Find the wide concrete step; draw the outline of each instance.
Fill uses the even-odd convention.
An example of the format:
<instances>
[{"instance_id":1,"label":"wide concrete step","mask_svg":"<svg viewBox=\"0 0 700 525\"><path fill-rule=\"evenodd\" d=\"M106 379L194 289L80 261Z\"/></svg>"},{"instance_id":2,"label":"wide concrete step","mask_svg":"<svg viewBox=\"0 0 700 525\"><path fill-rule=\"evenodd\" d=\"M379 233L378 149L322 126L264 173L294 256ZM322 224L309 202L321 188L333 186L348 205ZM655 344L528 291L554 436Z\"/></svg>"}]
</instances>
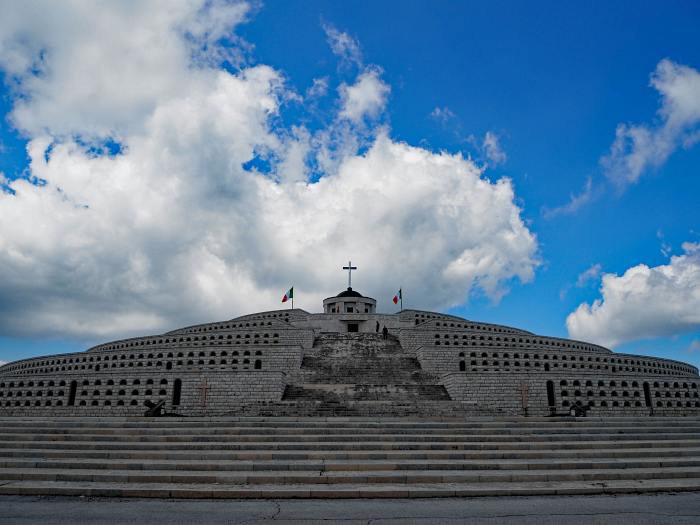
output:
<instances>
[{"instance_id":1,"label":"wide concrete step","mask_svg":"<svg viewBox=\"0 0 700 525\"><path fill-rule=\"evenodd\" d=\"M94 496L199 497L383 497L572 493L607 493L700 489L700 421L693 419L617 419L610 421L591 419L523 419L442 421L432 420L387 420L379 418L321 420L317 419L203 418L160 420L104 418L41 419L0 420L0 494L74 494Z\"/></svg>"},{"instance_id":2,"label":"wide concrete step","mask_svg":"<svg viewBox=\"0 0 700 525\"><path fill-rule=\"evenodd\" d=\"M290 435L301 434L316 434L321 430L326 434L364 434L368 433L383 434L412 433L431 434L488 435L493 433L515 435L581 434L640 433L700 432L700 425L664 425L660 423L654 426L642 426L632 425L626 426L608 425L604 427L594 426L568 426L564 425L538 426L523 425L518 427L504 428L478 428L466 425L438 426L423 427L415 426L355 426L351 427L295 426L269 426L257 425L221 426L129 427L89 425L55 427L39 426L0 426L0 434L84 434L161 434L227 434L231 435L260 434Z\"/></svg>"},{"instance_id":3,"label":"wide concrete step","mask_svg":"<svg viewBox=\"0 0 700 525\"><path fill-rule=\"evenodd\" d=\"M604 428L594 427L585 428L567 427L532 427L493 429L477 429L466 427L421 428L411 427L357 427L353 428L293 427L258 427L254 426L228 427L220 427L146 428L87 427L67 428L31 428L21 427L0 429L0 436L23 435L117 435L121 436L130 435L229 435L233 436L260 435L292 436L297 435L315 435L321 432L326 435L354 435L383 434L390 435L403 434L476 436L505 435L517 435L531 437L556 435L641 434L672 434L700 432L700 425L696 426L670 427L661 426L647 427L623 427L609 426Z\"/></svg>"},{"instance_id":4,"label":"wide concrete step","mask_svg":"<svg viewBox=\"0 0 700 525\"><path fill-rule=\"evenodd\" d=\"M347 418L255 416L191 417L163 417L159 418L106 416L102 417L73 416L48 419L36 417L0 417L0 428L21 427L31 428L42 427L58 428L91 427L145 428L220 427L283 427L306 428L316 427L331 428L365 428L388 427L411 428L445 428L449 427L481 429L485 428L574 427L578 428L616 426L624 427L643 426L700 426L700 417L593 417L577 418L569 416L543 417L480 417L476 416L465 418L420 417L362 416Z\"/></svg>"},{"instance_id":5,"label":"wide concrete step","mask_svg":"<svg viewBox=\"0 0 700 525\"><path fill-rule=\"evenodd\" d=\"M295 385L287 385L282 398L283 401L301 400L343 404L347 401L410 400L451 400L444 386L435 384L408 384L387 380L387 384L367 384L367 377L363 377L362 384L331 384L320 381L316 383L306 383Z\"/></svg>"},{"instance_id":6,"label":"wide concrete step","mask_svg":"<svg viewBox=\"0 0 700 525\"><path fill-rule=\"evenodd\" d=\"M216 450L141 450L127 449L87 450L80 446L65 450L33 448L0 449L0 461L9 458L59 459L80 458L84 459L137 460L160 460L164 459L205 461L226 460L383 460L410 459L440 460L497 459L550 459L554 458L569 459L594 458L675 458L700 457L700 446L692 448L605 448L582 449L562 448L558 450L495 450L491 449L468 451L418 449L389 451L367 450L338 451L329 449L293 451L255 450L241 452Z\"/></svg>"},{"instance_id":7,"label":"wide concrete step","mask_svg":"<svg viewBox=\"0 0 700 525\"><path fill-rule=\"evenodd\" d=\"M619 433L572 434L568 433L544 435L505 435L499 434L489 435L467 434L432 434L428 435L420 433L408 434L300 434L293 433L277 434L241 434L228 436L230 440L241 443L252 442L285 442L289 441L322 443L327 442L351 442L355 441L388 443L399 442L417 442L454 443L482 441L491 443L506 442L543 442L552 443L560 441L608 441L623 437L628 440L649 439L650 433ZM154 434L150 435L136 434L81 434L9 433L0 433L0 442L11 442L52 441L58 442L69 440L75 442L97 442L102 441L136 443L147 442L181 443L186 442L217 442L224 441L224 434L174 434L170 435ZM668 433L653 433L653 439L658 441L691 440L700 438L699 432L666 432Z\"/></svg>"},{"instance_id":8,"label":"wide concrete step","mask_svg":"<svg viewBox=\"0 0 700 525\"><path fill-rule=\"evenodd\" d=\"M450 428L471 429L496 429L500 431L507 429L534 429L573 428L577 429L598 428L640 428L644 427L667 428L685 427L690 428L700 428L700 418L645 417L641 418L630 417L620 418L576 418L568 417L538 417L524 418L520 417L452 419L432 418L351 418L245 417L188 418L168 417L164 418L126 417L70 417L50 419L42 418L24 418L20 417L0 418L0 429L19 428L110 428L122 430L128 429L191 428L201 429L212 428L320 428L326 429L393 428L434 429Z\"/></svg>"},{"instance_id":9,"label":"wide concrete step","mask_svg":"<svg viewBox=\"0 0 700 525\"><path fill-rule=\"evenodd\" d=\"M305 378L305 382L316 383L353 383L353 382L379 385L389 383L396 383L419 384L434 381L434 376L422 370L417 359L391 356L383 356L361 357L351 356L342 358L305 355L298 375Z\"/></svg>"},{"instance_id":10,"label":"wide concrete step","mask_svg":"<svg viewBox=\"0 0 700 525\"><path fill-rule=\"evenodd\" d=\"M57 441L10 441L0 442L0 448L37 448L57 450L186 450L215 450L238 451L264 450L271 451L305 451L328 450L350 451L431 450L469 451L476 450L573 450L607 448L624 448L647 447L651 449L694 447L700 446L700 437L690 440L640 440L576 441L539 442L521 441L488 442L481 440L465 441L406 441L396 442L351 440L347 441L325 441L321 442L309 441L256 442L212 441L185 441L181 442L157 441L140 442L136 441Z\"/></svg>"},{"instance_id":11,"label":"wide concrete step","mask_svg":"<svg viewBox=\"0 0 700 525\"><path fill-rule=\"evenodd\" d=\"M391 470L359 471L305 471L273 470L261 472L213 472L190 470L177 471L154 469L140 471L117 469L110 470L78 469L67 471L60 469L0 469L0 479L8 480L71 481L149 483L215 483L245 485L268 484L331 484L335 485L363 483L368 484L382 483L403 484L436 483L517 482L526 483L548 481L581 481L663 479L687 479L700 480L700 468L669 467L664 468L610 469L590 469L583 471L574 471L561 469L530 471L520 469L495 471L413 470L395 471Z\"/></svg>"},{"instance_id":12,"label":"wide concrete step","mask_svg":"<svg viewBox=\"0 0 700 525\"><path fill-rule=\"evenodd\" d=\"M245 485L213 483L181 483L82 482L27 480L5 480L0 477L0 494L11 495L49 495L111 497L227 499L254 498L396 498L419 497L460 497L607 494L700 491L700 478L680 478L621 480L611 479L592 481L544 481L527 483L513 482L437 483L399 484L382 483L370 484L364 483L340 485L312 484L283 484Z\"/></svg>"},{"instance_id":13,"label":"wide concrete step","mask_svg":"<svg viewBox=\"0 0 700 525\"><path fill-rule=\"evenodd\" d=\"M219 460L215 461L191 460L96 459L72 458L66 459L26 458L0 459L0 474L7 469L27 469L31 470L58 469L63 470L80 469L103 470L178 470L211 471L350 471L457 470L461 471L500 470L569 470L592 469L624 469L686 467L700 468L700 456L677 458L591 458L565 459L553 458L483 459L450 459L446 460L424 459L363 460L355 459L323 460L312 459L302 460Z\"/></svg>"}]
</instances>

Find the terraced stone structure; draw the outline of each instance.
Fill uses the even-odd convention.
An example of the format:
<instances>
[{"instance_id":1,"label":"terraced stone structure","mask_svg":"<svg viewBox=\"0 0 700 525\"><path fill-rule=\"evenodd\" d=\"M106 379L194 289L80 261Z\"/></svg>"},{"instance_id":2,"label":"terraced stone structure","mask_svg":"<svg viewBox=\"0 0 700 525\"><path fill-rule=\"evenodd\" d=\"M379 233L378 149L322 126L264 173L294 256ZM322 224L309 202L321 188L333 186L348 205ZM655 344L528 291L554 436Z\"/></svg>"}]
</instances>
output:
<instances>
[{"instance_id":1,"label":"terraced stone structure","mask_svg":"<svg viewBox=\"0 0 700 525\"><path fill-rule=\"evenodd\" d=\"M589 416L677 416L700 415L698 368L672 360L618 353L590 343L536 335L525 330L472 321L453 316L409 309L395 314L376 313L376 301L349 289L324 301L324 313L311 313L298 309L263 312L220 322L192 326L157 335L109 342L81 352L26 359L0 366L0 416L120 416L143 415L145 402L165 402L167 412L188 416L424 416L439 417L493 415L514 416L542 416L567 413L574 407L587 407ZM385 341L381 332L385 325L390 333Z\"/></svg>"},{"instance_id":2,"label":"terraced stone structure","mask_svg":"<svg viewBox=\"0 0 700 525\"><path fill-rule=\"evenodd\" d=\"M437 418L284 418L207 416L203 417L134 418L116 417L0 417L0 495L45 495L180 498L388 498L423 497L608 494L635 492L700 491L700 419L692 417L563 417L474 417L448 421Z\"/></svg>"}]
</instances>

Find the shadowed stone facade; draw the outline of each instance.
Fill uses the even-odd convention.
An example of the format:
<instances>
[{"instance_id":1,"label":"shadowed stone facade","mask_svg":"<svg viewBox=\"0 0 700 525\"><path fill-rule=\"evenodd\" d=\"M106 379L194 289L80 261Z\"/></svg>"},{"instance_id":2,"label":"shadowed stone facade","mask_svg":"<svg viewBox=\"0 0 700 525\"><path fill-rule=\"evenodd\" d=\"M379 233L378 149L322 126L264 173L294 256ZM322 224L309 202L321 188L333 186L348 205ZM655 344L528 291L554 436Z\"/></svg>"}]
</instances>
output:
<instances>
[{"instance_id":1,"label":"shadowed stone facade","mask_svg":"<svg viewBox=\"0 0 700 525\"><path fill-rule=\"evenodd\" d=\"M13 362L0 367L0 415L143 415L145 401L165 401L167 411L184 415L387 416L544 415L569 412L573 406L588 407L588 415L700 415L698 368L678 361L613 352L601 346L577 341L536 335L520 329L476 322L443 314L413 310L392 314L376 314L376 301L349 289L324 301L324 313L314 314L299 309L262 312L220 322L191 326L162 334L110 342L76 353L45 356ZM385 325L390 333L385 341L380 331Z\"/></svg>"}]
</instances>

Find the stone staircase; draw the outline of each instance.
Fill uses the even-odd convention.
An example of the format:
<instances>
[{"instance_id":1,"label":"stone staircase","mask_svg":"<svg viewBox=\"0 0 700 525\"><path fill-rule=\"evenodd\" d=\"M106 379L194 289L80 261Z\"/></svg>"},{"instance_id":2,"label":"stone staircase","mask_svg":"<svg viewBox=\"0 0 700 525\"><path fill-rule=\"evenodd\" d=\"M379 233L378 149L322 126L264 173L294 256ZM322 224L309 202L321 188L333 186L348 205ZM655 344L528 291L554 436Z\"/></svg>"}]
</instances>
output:
<instances>
[{"instance_id":1,"label":"stone staircase","mask_svg":"<svg viewBox=\"0 0 700 525\"><path fill-rule=\"evenodd\" d=\"M287 385L281 401L288 403L293 402L298 404L300 408L315 407L319 414L350 416L391 413L391 407L395 404L404 404L403 413L421 414L421 402L451 401L444 386L437 384L436 378L422 370L418 360L405 352L396 338L391 336L385 341L380 334L368 333L330 334L317 336L313 347L304 354L301 367L293 383ZM405 410L410 406L415 406L414 410Z\"/></svg>"},{"instance_id":2,"label":"stone staircase","mask_svg":"<svg viewBox=\"0 0 700 525\"><path fill-rule=\"evenodd\" d=\"M434 382L435 377L423 371L417 359L402 348L397 338L389 336L388 340L383 340L381 334L367 333L334 334L322 334L316 337L313 347L305 352L300 373L301 382L307 383L388 384L430 384Z\"/></svg>"},{"instance_id":3,"label":"stone staircase","mask_svg":"<svg viewBox=\"0 0 700 525\"><path fill-rule=\"evenodd\" d=\"M394 384L390 385L344 384L306 384L302 386L288 385L285 390L284 400L312 400L316 399L326 402L336 402L341 403L345 400L362 401L377 401L390 400L401 401L409 399L444 400L450 401L449 396L442 385L428 385Z\"/></svg>"},{"instance_id":4,"label":"stone staircase","mask_svg":"<svg viewBox=\"0 0 700 525\"><path fill-rule=\"evenodd\" d=\"M438 497L555 494L594 494L700 490L700 418L478 418L455 420L420 418L52 418L0 418L0 494L67 495L129 497L198 498Z\"/></svg>"}]
</instances>

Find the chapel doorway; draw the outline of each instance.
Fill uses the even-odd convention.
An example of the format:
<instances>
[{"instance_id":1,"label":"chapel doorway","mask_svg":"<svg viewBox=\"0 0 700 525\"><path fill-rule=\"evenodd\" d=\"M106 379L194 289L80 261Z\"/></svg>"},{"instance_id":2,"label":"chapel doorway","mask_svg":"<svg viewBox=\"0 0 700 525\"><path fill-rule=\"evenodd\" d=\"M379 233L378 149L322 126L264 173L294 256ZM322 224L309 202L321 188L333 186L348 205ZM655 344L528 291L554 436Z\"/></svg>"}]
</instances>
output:
<instances>
[{"instance_id":1,"label":"chapel doorway","mask_svg":"<svg viewBox=\"0 0 700 525\"><path fill-rule=\"evenodd\" d=\"M556 410L556 403L553 380L552 382L551 380L546 382L547 398L548 406L551 413L554 413Z\"/></svg>"}]
</instances>

